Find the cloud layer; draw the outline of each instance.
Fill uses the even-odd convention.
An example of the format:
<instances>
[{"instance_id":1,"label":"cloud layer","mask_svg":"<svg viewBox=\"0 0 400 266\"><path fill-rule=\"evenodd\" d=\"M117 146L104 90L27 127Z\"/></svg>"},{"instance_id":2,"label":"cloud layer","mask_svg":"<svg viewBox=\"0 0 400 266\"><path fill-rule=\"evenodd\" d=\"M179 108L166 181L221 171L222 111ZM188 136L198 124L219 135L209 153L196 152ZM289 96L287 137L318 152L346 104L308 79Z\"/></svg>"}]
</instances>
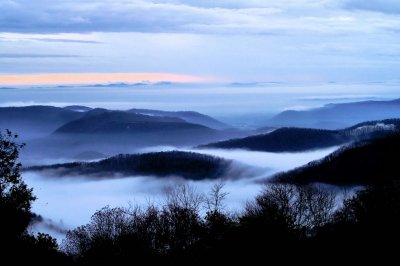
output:
<instances>
[{"instance_id":1,"label":"cloud layer","mask_svg":"<svg viewBox=\"0 0 400 266\"><path fill-rule=\"evenodd\" d=\"M187 73L198 75L216 75L230 81L382 81L398 79L399 62L400 5L398 0L263 0L114 0L2 0L0 4L0 74L27 73L89 73L124 73L128 72Z\"/></svg>"},{"instance_id":2,"label":"cloud layer","mask_svg":"<svg viewBox=\"0 0 400 266\"><path fill-rule=\"evenodd\" d=\"M344 7L351 9L359 10L363 10L393 14L400 14L400 1L396 0L349 0L344 2Z\"/></svg>"},{"instance_id":3,"label":"cloud layer","mask_svg":"<svg viewBox=\"0 0 400 266\"><path fill-rule=\"evenodd\" d=\"M75 0L61 0L57 1L45 0L34 1L26 0L5 0L0 5L0 32L43 33L76 32L169 32L192 33L276 34L286 31L294 32L303 30L325 32L362 29L359 24L355 23L356 18L347 10L356 9L375 10L395 13L399 11L400 7L396 0L367 1L355 0L344 1L340 0L320 0L260 1L256 0L248 1L217 1L163 0L104 0L100 1L90 0L83 1ZM398 24L375 15L374 19L381 24Z\"/></svg>"},{"instance_id":4,"label":"cloud layer","mask_svg":"<svg viewBox=\"0 0 400 266\"><path fill-rule=\"evenodd\" d=\"M20 58L68 58L81 57L76 55L57 54L41 54L17 53L19 54L8 53L2 54L4 53L0 53L0 58L15 58L13 59Z\"/></svg>"},{"instance_id":5,"label":"cloud layer","mask_svg":"<svg viewBox=\"0 0 400 266\"><path fill-rule=\"evenodd\" d=\"M86 73L82 74L66 73L62 74L40 74L18 75L4 75L0 76L0 85L46 85L69 84L91 84L102 83L109 84L107 83L125 82L130 83L147 81L150 82L161 82L165 81L172 82L202 82L211 81L201 77L185 75L168 74L158 73ZM28 55L15 55L23 57L34 58L38 56L34 54L32 55L26 54ZM66 56L52 55L41 55L44 57L64 57ZM0 53L0 59L2 56Z\"/></svg>"}]
</instances>

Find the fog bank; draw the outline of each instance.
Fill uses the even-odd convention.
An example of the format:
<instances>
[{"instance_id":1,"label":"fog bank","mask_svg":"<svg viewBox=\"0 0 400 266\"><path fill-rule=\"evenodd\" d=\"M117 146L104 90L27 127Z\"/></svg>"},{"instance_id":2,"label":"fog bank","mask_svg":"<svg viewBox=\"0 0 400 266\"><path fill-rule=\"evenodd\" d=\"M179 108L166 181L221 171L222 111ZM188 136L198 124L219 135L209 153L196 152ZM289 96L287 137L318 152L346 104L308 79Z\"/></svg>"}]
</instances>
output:
<instances>
[{"instance_id":1,"label":"fog bank","mask_svg":"<svg viewBox=\"0 0 400 266\"><path fill-rule=\"evenodd\" d=\"M146 205L150 202L157 203L163 201L165 187L175 186L183 182L187 182L199 192L207 193L213 184L218 181L212 180L196 181L185 181L179 178L158 178L147 176L134 176L126 178L121 178L94 180L86 179L81 177L53 178L45 177L42 173L24 172L23 177L29 186L34 187L34 193L38 198L33 205L33 211L56 224L60 224L64 228L72 228L87 223L94 212L107 205L112 207L125 206L132 204ZM225 181L225 191L229 193L225 203L227 210L232 211L242 210L246 202L253 199L261 191L262 186L256 181L281 171L285 171L325 156L335 150L335 148L298 153L272 153L237 150L195 150L195 152L217 156L233 160L233 166L229 171ZM163 149L174 149L171 147Z\"/></svg>"}]
</instances>

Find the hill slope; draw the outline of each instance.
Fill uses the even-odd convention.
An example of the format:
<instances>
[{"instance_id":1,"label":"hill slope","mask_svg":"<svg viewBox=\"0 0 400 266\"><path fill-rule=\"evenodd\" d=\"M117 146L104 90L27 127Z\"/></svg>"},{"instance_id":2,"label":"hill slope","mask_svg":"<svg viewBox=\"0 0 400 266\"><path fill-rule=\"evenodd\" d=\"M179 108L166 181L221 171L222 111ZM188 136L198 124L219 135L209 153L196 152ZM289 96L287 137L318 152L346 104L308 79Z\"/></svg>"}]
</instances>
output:
<instances>
[{"instance_id":1,"label":"hill slope","mask_svg":"<svg viewBox=\"0 0 400 266\"><path fill-rule=\"evenodd\" d=\"M283 126L333 129L343 128L363 121L374 120L379 120L391 118L400 118L400 99L396 100L388 101L370 101L335 104L329 104L323 107L304 111L292 111L294 110L285 111L277 115L268 121L267 125L272 126L283 127Z\"/></svg>"},{"instance_id":2,"label":"hill slope","mask_svg":"<svg viewBox=\"0 0 400 266\"><path fill-rule=\"evenodd\" d=\"M169 111L165 111L145 109L130 109L128 112L147 115L166 117L176 117L182 119L187 122L191 123L198 124L209 127L215 129L224 129L229 128L229 126L211 117L197 112L191 111L174 111L176 112Z\"/></svg>"},{"instance_id":3,"label":"hill slope","mask_svg":"<svg viewBox=\"0 0 400 266\"><path fill-rule=\"evenodd\" d=\"M62 107L65 109L78 112L86 112L91 110L94 109L86 106L76 105L71 105L69 106Z\"/></svg>"},{"instance_id":4,"label":"hill slope","mask_svg":"<svg viewBox=\"0 0 400 266\"><path fill-rule=\"evenodd\" d=\"M292 152L323 148L339 145L351 142L375 138L400 130L400 119L388 119L390 120L364 122L343 130L327 130L303 128L281 128L266 134L251 136L245 138L235 139L213 143L201 146L201 148L245 149L257 151L278 152Z\"/></svg>"},{"instance_id":5,"label":"hill slope","mask_svg":"<svg viewBox=\"0 0 400 266\"><path fill-rule=\"evenodd\" d=\"M163 129L165 130L177 128L204 128L204 127L192 124L189 124L179 118L169 117L162 117L150 116L132 113L128 113L120 111L110 111L102 109L96 109L87 112L86 115L81 118L68 123L55 130L54 134L101 134L116 133L121 134L141 131L158 130Z\"/></svg>"},{"instance_id":6,"label":"hill slope","mask_svg":"<svg viewBox=\"0 0 400 266\"><path fill-rule=\"evenodd\" d=\"M188 179L196 180L209 179L215 179L223 176L231 162L217 157L189 152L172 151L170 152L162 152L141 154L123 155L116 156L96 162L86 163L82 162L78 162L45 166L38 166L27 168L26 171L43 171L48 174L58 176L75 175L79 175L87 177L104 177L125 176L141 175L170 176L179 176Z\"/></svg>"},{"instance_id":7,"label":"hill slope","mask_svg":"<svg viewBox=\"0 0 400 266\"><path fill-rule=\"evenodd\" d=\"M5 129L6 128L20 134L22 138L30 138L44 136L52 132L64 124L82 117L82 113L62 108L50 106L29 106L25 107L4 107L0 108L0 129Z\"/></svg>"},{"instance_id":8,"label":"hill slope","mask_svg":"<svg viewBox=\"0 0 400 266\"><path fill-rule=\"evenodd\" d=\"M123 153L135 153L146 147L163 146L185 147L203 144L211 142L234 137L243 136L242 132L226 130L221 131L209 128L200 124L189 123L182 119L175 117L169 117L139 114L122 111L112 111L100 108L96 108L85 112L75 112L79 117L62 125L56 129L49 135L33 140L29 141L21 156L26 164L33 158L73 158L82 153L93 152L113 155Z\"/></svg>"},{"instance_id":9,"label":"hill slope","mask_svg":"<svg viewBox=\"0 0 400 266\"><path fill-rule=\"evenodd\" d=\"M339 150L321 160L312 162L307 165L288 172L276 175L272 180L275 182L302 184L317 182L338 185L363 185L384 183L389 179L394 179L399 180L399 171L400 159L399 155L400 147L400 134L397 133L386 137L359 143Z\"/></svg>"},{"instance_id":10,"label":"hill slope","mask_svg":"<svg viewBox=\"0 0 400 266\"><path fill-rule=\"evenodd\" d=\"M86 113L84 117L70 122L55 130L50 138L70 141L72 140L78 143L85 144L104 145L108 146L119 145L135 147L140 147L160 145L191 145L194 143L200 143L212 139L218 139L220 132L201 125L189 123L181 119L173 117L161 117L144 115L119 111L110 111L102 109L95 109Z\"/></svg>"}]
</instances>

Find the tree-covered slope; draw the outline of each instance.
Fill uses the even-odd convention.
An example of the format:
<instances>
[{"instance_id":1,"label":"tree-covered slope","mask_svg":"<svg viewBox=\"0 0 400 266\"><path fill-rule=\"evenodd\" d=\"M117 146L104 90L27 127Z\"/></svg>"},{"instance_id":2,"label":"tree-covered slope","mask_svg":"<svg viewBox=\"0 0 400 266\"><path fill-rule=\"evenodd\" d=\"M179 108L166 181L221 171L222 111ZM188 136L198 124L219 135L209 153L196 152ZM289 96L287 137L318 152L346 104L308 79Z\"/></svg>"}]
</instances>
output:
<instances>
[{"instance_id":1,"label":"tree-covered slope","mask_svg":"<svg viewBox=\"0 0 400 266\"><path fill-rule=\"evenodd\" d=\"M224 175L231 161L220 158L191 152L171 151L172 152L158 152L142 154L129 154L119 155L96 162L77 162L44 166L36 166L24 169L27 171L43 171L51 175L60 176L68 176L78 175L88 177L104 177L125 176L140 175L171 176L177 176L192 180L213 179L221 177Z\"/></svg>"},{"instance_id":2,"label":"tree-covered slope","mask_svg":"<svg viewBox=\"0 0 400 266\"><path fill-rule=\"evenodd\" d=\"M341 145L357 141L371 139L387 135L400 130L400 119L388 119L388 120L364 122L342 130L328 130L304 128L281 128L266 134L263 134L213 143L201 146L203 148L241 149L272 152L293 152L324 148L334 146Z\"/></svg>"},{"instance_id":3,"label":"tree-covered slope","mask_svg":"<svg viewBox=\"0 0 400 266\"><path fill-rule=\"evenodd\" d=\"M400 134L396 134L382 138L358 143L341 149L324 158L321 160L312 162L305 166L283 173L276 175L272 180L278 182L300 184L305 184L317 182L338 185L361 185L378 184L386 182L389 180L399 180L399 172L400 158L398 154L400 150Z\"/></svg>"}]
</instances>

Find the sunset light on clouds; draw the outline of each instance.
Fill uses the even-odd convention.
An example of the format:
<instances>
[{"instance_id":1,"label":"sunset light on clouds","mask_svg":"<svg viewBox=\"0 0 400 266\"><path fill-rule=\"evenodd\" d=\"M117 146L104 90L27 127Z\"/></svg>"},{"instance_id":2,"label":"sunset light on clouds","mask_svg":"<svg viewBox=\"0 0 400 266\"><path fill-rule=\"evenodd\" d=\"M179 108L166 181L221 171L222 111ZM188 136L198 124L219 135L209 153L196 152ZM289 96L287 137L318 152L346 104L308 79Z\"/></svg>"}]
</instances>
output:
<instances>
[{"instance_id":1,"label":"sunset light on clouds","mask_svg":"<svg viewBox=\"0 0 400 266\"><path fill-rule=\"evenodd\" d=\"M4 75L0 76L0 85L45 85L68 84L92 84L99 83L104 84L124 82L122 83L148 82L165 82L188 83L197 83L214 81L213 79L199 76L184 75L161 73L64 73L60 74L30 74L8 75Z\"/></svg>"}]
</instances>

